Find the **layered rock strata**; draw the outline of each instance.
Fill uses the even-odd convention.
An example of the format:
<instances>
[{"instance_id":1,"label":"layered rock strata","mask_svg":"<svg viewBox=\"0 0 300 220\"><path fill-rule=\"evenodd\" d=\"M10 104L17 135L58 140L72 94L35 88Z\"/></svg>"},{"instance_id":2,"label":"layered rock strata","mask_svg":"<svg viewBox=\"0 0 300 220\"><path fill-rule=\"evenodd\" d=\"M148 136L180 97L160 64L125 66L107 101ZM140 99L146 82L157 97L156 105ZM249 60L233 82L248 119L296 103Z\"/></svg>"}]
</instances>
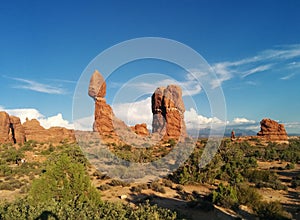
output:
<instances>
[{"instance_id":1,"label":"layered rock strata","mask_svg":"<svg viewBox=\"0 0 300 220\"><path fill-rule=\"evenodd\" d=\"M266 139L266 140L273 141L286 141L288 140L288 136L284 126L283 124L279 124L279 123L273 120L266 118L260 122L261 128L261 129L257 134L257 135Z\"/></svg>"}]
</instances>

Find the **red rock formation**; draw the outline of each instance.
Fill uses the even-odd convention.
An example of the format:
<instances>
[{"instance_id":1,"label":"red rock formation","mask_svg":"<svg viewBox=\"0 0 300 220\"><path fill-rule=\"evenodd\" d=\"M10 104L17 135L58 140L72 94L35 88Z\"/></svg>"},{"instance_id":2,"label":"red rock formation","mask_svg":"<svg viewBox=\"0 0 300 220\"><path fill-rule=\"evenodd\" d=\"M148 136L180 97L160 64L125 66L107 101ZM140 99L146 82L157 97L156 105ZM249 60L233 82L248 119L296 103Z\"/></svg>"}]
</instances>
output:
<instances>
[{"instance_id":1,"label":"red rock formation","mask_svg":"<svg viewBox=\"0 0 300 220\"><path fill-rule=\"evenodd\" d=\"M152 111L153 115L152 128L152 133L159 133L164 134L165 132L165 125L166 121L165 116L165 110L163 107L163 99L165 87L160 87L156 89L152 96L152 100L151 98L152 104Z\"/></svg>"},{"instance_id":2,"label":"red rock formation","mask_svg":"<svg viewBox=\"0 0 300 220\"><path fill-rule=\"evenodd\" d=\"M20 118L19 118L15 116L10 116L11 129L13 142L15 143L19 143L23 144L26 140L24 127L23 127L21 123Z\"/></svg>"},{"instance_id":3,"label":"red rock formation","mask_svg":"<svg viewBox=\"0 0 300 220\"><path fill-rule=\"evenodd\" d=\"M35 119L29 120L27 119L23 124L23 125L25 132L26 140L33 140L39 142L45 142L58 143L66 141L71 142L75 142L75 135L73 130L65 129L67 128L57 127L52 127L48 129L46 129L40 125L39 121Z\"/></svg>"},{"instance_id":4,"label":"red rock formation","mask_svg":"<svg viewBox=\"0 0 300 220\"><path fill-rule=\"evenodd\" d=\"M185 122L184 121L184 115L185 109L184 104L182 98L182 92L180 87L176 85L170 85L166 88L162 88L164 87L157 88L152 97L152 106L153 120L152 125L153 129L152 133L159 133L163 135L165 139L170 139L172 138L177 140L181 137L187 137Z\"/></svg>"},{"instance_id":5,"label":"red rock formation","mask_svg":"<svg viewBox=\"0 0 300 220\"><path fill-rule=\"evenodd\" d=\"M5 112L0 112L0 143L12 143L12 139L10 133L10 120L9 115Z\"/></svg>"},{"instance_id":6,"label":"red rock formation","mask_svg":"<svg viewBox=\"0 0 300 220\"><path fill-rule=\"evenodd\" d=\"M96 70L93 74L90 80L88 95L95 99L95 111L94 115L95 119L93 127L93 130L99 132L99 134L104 135L113 135L115 136L114 130L113 119L115 117L111 107L106 102L105 98L104 98L106 94L106 83L104 80L102 75Z\"/></svg>"},{"instance_id":7,"label":"red rock formation","mask_svg":"<svg viewBox=\"0 0 300 220\"><path fill-rule=\"evenodd\" d=\"M106 94L106 85L105 81L103 77L98 71L99 70L95 70L95 71L92 76L90 80L89 88L88 93L88 95L95 99L99 97L104 98Z\"/></svg>"},{"instance_id":8,"label":"red rock formation","mask_svg":"<svg viewBox=\"0 0 300 220\"><path fill-rule=\"evenodd\" d=\"M264 119L260 122L261 128L257 135L262 137L270 141L287 141L288 139L288 137L285 129L283 124L280 124L273 120L269 119Z\"/></svg>"},{"instance_id":9,"label":"red rock formation","mask_svg":"<svg viewBox=\"0 0 300 220\"><path fill-rule=\"evenodd\" d=\"M14 116L10 116L5 112L0 112L0 143L21 143L21 144L25 142L25 135L24 130L19 118Z\"/></svg>"},{"instance_id":10,"label":"red rock formation","mask_svg":"<svg viewBox=\"0 0 300 220\"><path fill-rule=\"evenodd\" d=\"M136 125L131 127L132 131L133 131L137 134L142 136L146 136L150 135L149 131L148 131L146 123L141 123L143 124L136 124Z\"/></svg>"},{"instance_id":11,"label":"red rock formation","mask_svg":"<svg viewBox=\"0 0 300 220\"><path fill-rule=\"evenodd\" d=\"M107 104L105 99L97 97L95 103L95 119L94 123L93 130L99 132L99 134L104 135L110 135L114 134L114 128L113 121L114 115L111 107Z\"/></svg>"}]
</instances>

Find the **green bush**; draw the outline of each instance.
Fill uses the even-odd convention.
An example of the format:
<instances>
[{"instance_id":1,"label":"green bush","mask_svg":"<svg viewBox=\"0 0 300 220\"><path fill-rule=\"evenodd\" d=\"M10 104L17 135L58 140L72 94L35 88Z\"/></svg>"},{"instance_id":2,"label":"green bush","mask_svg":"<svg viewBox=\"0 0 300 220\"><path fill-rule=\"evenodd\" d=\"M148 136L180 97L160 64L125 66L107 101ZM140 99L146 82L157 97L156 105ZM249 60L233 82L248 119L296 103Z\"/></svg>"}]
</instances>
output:
<instances>
[{"instance_id":1,"label":"green bush","mask_svg":"<svg viewBox=\"0 0 300 220\"><path fill-rule=\"evenodd\" d=\"M257 207L255 207L255 211L260 219L265 220L270 220L268 219L277 220L283 220L292 219L292 218L291 214L285 211L279 201L275 201L277 202L262 202L257 205Z\"/></svg>"},{"instance_id":2,"label":"green bush","mask_svg":"<svg viewBox=\"0 0 300 220\"><path fill-rule=\"evenodd\" d=\"M236 187L228 185L226 186L221 183L216 190L213 191L212 196L212 201L213 203L226 208L233 208L237 206L238 204L238 196L237 192Z\"/></svg>"},{"instance_id":3,"label":"green bush","mask_svg":"<svg viewBox=\"0 0 300 220\"><path fill-rule=\"evenodd\" d=\"M164 193L166 193L166 191L163 185L157 181L153 181L150 185L151 189L157 192Z\"/></svg>"},{"instance_id":4,"label":"green bush","mask_svg":"<svg viewBox=\"0 0 300 220\"><path fill-rule=\"evenodd\" d=\"M110 189L111 187L111 186L107 184L104 184L99 186L96 188L102 191L105 191Z\"/></svg>"}]
</instances>

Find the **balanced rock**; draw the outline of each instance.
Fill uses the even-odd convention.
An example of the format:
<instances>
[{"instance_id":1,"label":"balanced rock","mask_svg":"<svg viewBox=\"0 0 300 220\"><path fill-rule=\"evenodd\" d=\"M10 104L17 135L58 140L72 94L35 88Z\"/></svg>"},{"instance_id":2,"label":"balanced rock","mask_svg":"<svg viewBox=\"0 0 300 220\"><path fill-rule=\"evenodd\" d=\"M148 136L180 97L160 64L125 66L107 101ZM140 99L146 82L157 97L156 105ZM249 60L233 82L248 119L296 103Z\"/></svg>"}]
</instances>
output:
<instances>
[{"instance_id":1,"label":"balanced rock","mask_svg":"<svg viewBox=\"0 0 300 220\"><path fill-rule=\"evenodd\" d=\"M166 88L162 87L157 88L152 96L152 111L153 115L152 130L153 133L159 133L164 136L164 139L174 139L178 140L179 138L187 136L185 123L184 120L184 115L185 109L184 104L182 98L182 92L180 87L176 85L170 85Z\"/></svg>"},{"instance_id":2,"label":"balanced rock","mask_svg":"<svg viewBox=\"0 0 300 220\"><path fill-rule=\"evenodd\" d=\"M149 135L149 131L148 131L146 123L141 123L143 124L136 124L136 125L131 127L132 130L137 134L143 136L147 136Z\"/></svg>"},{"instance_id":3,"label":"balanced rock","mask_svg":"<svg viewBox=\"0 0 300 220\"><path fill-rule=\"evenodd\" d=\"M99 97L102 98L104 98L106 94L106 83L103 77L99 72L100 71L96 70L95 71L91 77L89 86L88 95L95 99Z\"/></svg>"},{"instance_id":4,"label":"balanced rock","mask_svg":"<svg viewBox=\"0 0 300 220\"><path fill-rule=\"evenodd\" d=\"M263 119L260 123L261 127L261 130L256 134L270 141L286 141L288 140L288 136L285 129L283 124L279 124L279 123L273 120L269 119L265 118L267 119Z\"/></svg>"},{"instance_id":5,"label":"balanced rock","mask_svg":"<svg viewBox=\"0 0 300 220\"><path fill-rule=\"evenodd\" d=\"M95 119L94 121L93 130L98 132L101 135L115 135L114 130L113 120L115 116L110 105L107 104L105 99L106 91L106 84L102 75L96 70L95 71L91 77L89 86L89 90L88 93L90 97L94 98L95 102L95 111L94 115Z\"/></svg>"}]
</instances>

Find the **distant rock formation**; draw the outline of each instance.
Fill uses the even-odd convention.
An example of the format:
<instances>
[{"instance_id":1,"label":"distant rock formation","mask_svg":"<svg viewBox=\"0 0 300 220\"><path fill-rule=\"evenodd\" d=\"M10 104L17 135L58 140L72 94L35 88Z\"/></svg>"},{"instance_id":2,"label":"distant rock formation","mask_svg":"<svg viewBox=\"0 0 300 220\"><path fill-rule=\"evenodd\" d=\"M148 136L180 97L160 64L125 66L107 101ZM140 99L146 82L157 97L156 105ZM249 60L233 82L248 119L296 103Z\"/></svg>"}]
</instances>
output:
<instances>
[{"instance_id":1,"label":"distant rock formation","mask_svg":"<svg viewBox=\"0 0 300 220\"><path fill-rule=\"evenodd\" d=\"M288 136L285 129L283 124L279 124L279 123L273 120L265 118L260 122L261 128L261 129L257 134L257 135L266 139L266 140L273 141L286 141L288 140Z\"/></svg>"},{"instance_id":2,"label":"distant rock formation","mask_svg":"<svg viewBox=\"0 0 300 220\"><path fill-rule=\"evenodd\" d=\"M63 141L75 142L75 135L73 130L71 130L61 127L52 127L48 129L46 129L40 125L39 121L35 119L30 120L26 119L26 122L22 123L25 131L26 140L33 140L39 142L47 142L56 143L65 142Z\"/></svg>"},{"instance_id":3,"label":"distant rock formation","mask_svg":"<svg viewBox=\"0 0 300 220\"><path fill-rule=\"evenodd\" d=\"M19 118L15 116L10 116L11 130L13 139L13 143L19 143L23 144L26 140L26 137L24 128L21 123L20 118Z\"/></svg>"},{"instance_id":4,"label":"distant rock formation","mask_svg":"<svg viewBox=\"0 0 300 220\"><path fill-rule=\"evenodd\" d=\"M184 115L185 109L182 97L182 92L180 86L174 85L170 85L166 87L168 88L160 87L156 89L152 96L152 111L153 115L152 130L153 133L158 133L164 136L164 139L174 139L178 140L181 137L186 137L187 135L186 128L184 120Z\"/></svg>"},{"instance_id":5,"label":"distant rock formation","mask_svg":"<svg viewBox=\"0 0 300 220\"><path fill-rule=\"evenodd\" d=\"M19 117L14 116L10 116L5 112L0 112L0 143L10 143L14 144L18 143L23 144L25 141L32 140L40 142L44 142L59 143L64 141L75 142L75 136L74 131L65 128L57 127L53 127L49 129L43 128L40 124L37 119L27 120L22 125Z\"/></svg>"},{"instance_id":6,"label":"distant rock formation","mask_svg":"<svg viewBox=\"0 0 300 220\"><path fill-rule=\"evenodd\" d=\"M133 131L137 134L142 136L146 136L150 135L149 131L148 131L146 123L141 123L143 124L136 124L136 125L131 127L132 131Z\"/></svg>"},{"instance_id":7,"label":"distant rock formation","mask_svg":"<svg viewBox=\"0 0 300 220\"><path fill-rule=\"evenodd\" d=\"M22 126L19 118L14 116L9 116L7 112L2 111L1 113L0 111L0 143L21 143L21 144L25 142L25 135L24 130Z\"/></svg>"}]
</instances>

